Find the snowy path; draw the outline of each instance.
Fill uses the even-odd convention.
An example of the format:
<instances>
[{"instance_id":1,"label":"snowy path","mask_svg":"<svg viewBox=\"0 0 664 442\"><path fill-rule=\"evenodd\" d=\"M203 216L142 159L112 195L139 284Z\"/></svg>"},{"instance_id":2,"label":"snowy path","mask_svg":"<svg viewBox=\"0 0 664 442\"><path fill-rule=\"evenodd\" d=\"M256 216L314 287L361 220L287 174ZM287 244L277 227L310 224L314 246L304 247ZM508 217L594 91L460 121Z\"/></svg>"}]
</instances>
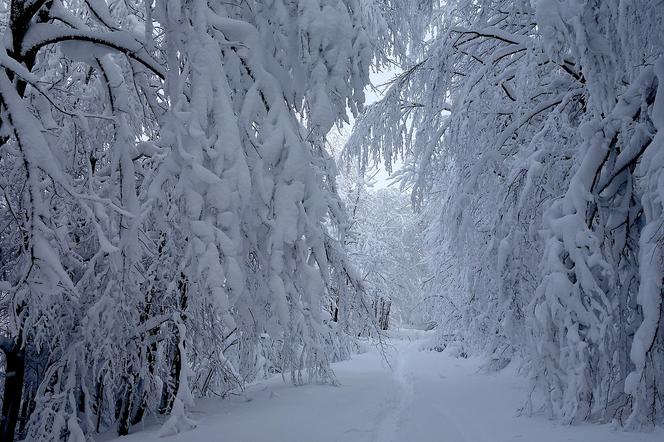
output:
<instances>
[{"instance_id":1,"label":"snowy path","mask_svg":"<svg viewBox=\"0 0 664 442\"><path fill-rule=\"evenodd\" d=\"M507 372L495 375L476 374L477 361L455 359L440 353L419 351L421 340L394 340L391 352L391 367L384 363L376 349L334 366L342 386L338 387L319 385L293 387L276 378L251 386L247 391L247 399L199 401L193 417L198 421L198 429L163 439L157 436L157 427L147 428L117 441L126 442L148 442L152 441L175 442L330 442L334 441L355 442L509 442L646 442L664 441L664 432L635 434L616 432L607 426L588 425L571 427L560 426L541 418L517 417L517 411L525 394L526 382Z\"/></svg>"}]
</instances>

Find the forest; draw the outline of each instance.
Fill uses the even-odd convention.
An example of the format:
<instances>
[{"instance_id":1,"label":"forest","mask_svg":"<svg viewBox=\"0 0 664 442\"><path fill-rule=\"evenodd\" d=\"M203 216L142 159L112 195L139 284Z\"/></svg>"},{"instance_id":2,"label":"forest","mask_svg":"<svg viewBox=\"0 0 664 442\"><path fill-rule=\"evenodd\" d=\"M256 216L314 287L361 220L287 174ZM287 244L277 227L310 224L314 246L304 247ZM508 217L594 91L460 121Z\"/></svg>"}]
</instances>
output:
<instances>
[{"instance_id":1,"label":"forest","mask_svg":"<svg viewBox=\"0 0 664 442\"><path fill-rule=\"evenodd\" d=\"M200 403L245 410L234 402L273 377L303 393L320 384L359 391L346 372L373 347L376 367L394 372L395 398L377 421L372 441L442 440L479 442L479 437L446 435L434 412L426 420L432 434L407 436L408 421L416 408L420 420L436 407L452 406L433 387L440 353L475 362L488 379L514 368L525 385L518 398L521 415L554 421L559 429L585 425L602 430L609 425L622 440L664 434L664 8L663 0L0 0L0 313L0 441L85 442L133 434L157 425L160 436L195 435ZM414 335L419 340L390 363L389 350ZM193 440L260 441L247 436ZM334 440L364 441L348 432ZM282 440L324 441L323 435ZM381 72L391 78L379 85L372 79Z\"/></svg>"}]
</instances>

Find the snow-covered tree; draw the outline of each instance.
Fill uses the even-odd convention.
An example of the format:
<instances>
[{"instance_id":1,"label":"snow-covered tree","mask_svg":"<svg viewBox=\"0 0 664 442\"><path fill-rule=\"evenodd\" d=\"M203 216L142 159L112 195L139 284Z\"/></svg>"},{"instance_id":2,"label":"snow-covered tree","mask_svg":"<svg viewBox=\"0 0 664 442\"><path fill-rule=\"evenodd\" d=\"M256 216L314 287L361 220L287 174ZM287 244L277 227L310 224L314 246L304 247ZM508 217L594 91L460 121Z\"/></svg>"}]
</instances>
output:
<instances>
[{"instance_id":1,"label":"snow-covered tree","mask_svg":"<svg viewBox=\"0 0 664 442\"><path fill-rule=\"evenodd\" d=\"M426 257L423 252L423 226L404 192L394 187L377 188L372 177L376 172L366 172L354 167L345 167L341 181L341 189L350 219L349 233L346 239L346 245L350 260L362 277L363 286L372 299L374 314L379 321L382 329L387 329L390 323L394 326L418 326L431 319L426 314L426 301L423 295L423 285L427 275Z\"/></svg>"},{"instance_id":2,"label":"snow-covered tree","mask_svg":"<svg viewBox=\"0 0 664 442\"><path fill-rule=\"evenodd\" d=\"M0 55L0 91L2 200L0 207L2 224L1 347L6 363L1 432L3 441L24 435L33 440L79 440L112 425L123 435L150 413L170 413L163 433L174 433L193 424L185 415L193 395L224 394L267 372L287 373L297 384L306 378L333 381L329 360L345 356L338 351L364 310L356 308L344 327L333 327L325 314L330 299L351 307L360 288L340 244L346 216L335 188L333 163L324 148L324 137L334 124L361 110L370 62L386 58L379 50L387 23L381 3L346 0L294 1L222 1L178 0L154 3L129 0L15 0L1 5L0 22L5 44ZM337 275L346 275L345 290L333 292Z\"/></svg>"},{"instance_id":3,"label":"snow-covered tree","mask_svg":"<svg viewBox=\"0 0 664 442\"><path fill-rule=\"evenodd\" d=\"M488 352L495 366L501 367L516 353L526 358L537 391L544 394L543 408L549 415L568 422L616 420L630 428L663 422L664 406L657 392L662 390L662 321L661 178L659 116L662 52L662 9L656 2L584 1L458 1L446 2L431 15L429 39L411 55L415 60L392 85L382 101L367 109L353 134L345 155L385 162L388 169L398 155L405 159L401 177L414 186L413 198L432 222L430 241L439 262L433 269L439 289L442 313L474 348Z\"/></svg>"}]
</instances>

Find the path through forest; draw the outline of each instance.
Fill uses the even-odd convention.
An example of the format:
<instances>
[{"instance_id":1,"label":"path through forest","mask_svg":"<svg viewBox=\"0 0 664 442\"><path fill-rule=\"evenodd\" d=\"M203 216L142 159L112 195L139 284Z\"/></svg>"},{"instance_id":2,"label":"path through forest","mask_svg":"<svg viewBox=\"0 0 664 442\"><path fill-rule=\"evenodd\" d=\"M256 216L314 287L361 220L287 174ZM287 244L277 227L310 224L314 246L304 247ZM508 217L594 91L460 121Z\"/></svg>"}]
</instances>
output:
<instances>
[{"instance_id":1,"label":"path through forest","mask_svg":"<svg viewBox=\"0 0 664 442\"><path fill-rule=\"evenodd\" d=\"M393 336L389 350L390 365L385 363L378 348L370 347L367 352L334 366L341 386L313 385L295 387L283 382L280 377L257 383L249 387L244 396L226 400L199 400L193 414L198 424L196 429L166 438L158 437L158 426L148 427L118 441L127 442L208 442L333 442L411 442L505 442L509 441L538 442L652 442L664 440L664 433L628 433L613 431L609 425L562 426L540 417L519 416L518 410L525 396L528 383L509 367L500 373L490 375L478 373L479 360L454 358L445 352L420 351L426 337L426 332L410 331Z\"/></svg>"}]
</instances>

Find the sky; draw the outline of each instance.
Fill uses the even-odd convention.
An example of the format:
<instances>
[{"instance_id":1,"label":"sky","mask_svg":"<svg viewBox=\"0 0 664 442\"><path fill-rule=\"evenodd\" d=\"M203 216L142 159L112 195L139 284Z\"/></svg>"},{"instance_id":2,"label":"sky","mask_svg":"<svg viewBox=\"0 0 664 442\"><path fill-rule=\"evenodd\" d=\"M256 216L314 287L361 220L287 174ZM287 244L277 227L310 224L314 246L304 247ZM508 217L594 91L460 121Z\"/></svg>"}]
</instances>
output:
<instances>
[{"instance_id":1,"label":"sky","mask_svg":"<svg viewBox=\"0 0 664 442\"><path fill-rule=\"evenodd\" d=\"M394 78L398 75L400 71L396 69L391 70L387 70L380 72L375 72L370 74L370 79L375 88L369 87L365 87L366 105L374 103L382 98L385 87L384 85Z\"/></svg>"}]
</instances>

